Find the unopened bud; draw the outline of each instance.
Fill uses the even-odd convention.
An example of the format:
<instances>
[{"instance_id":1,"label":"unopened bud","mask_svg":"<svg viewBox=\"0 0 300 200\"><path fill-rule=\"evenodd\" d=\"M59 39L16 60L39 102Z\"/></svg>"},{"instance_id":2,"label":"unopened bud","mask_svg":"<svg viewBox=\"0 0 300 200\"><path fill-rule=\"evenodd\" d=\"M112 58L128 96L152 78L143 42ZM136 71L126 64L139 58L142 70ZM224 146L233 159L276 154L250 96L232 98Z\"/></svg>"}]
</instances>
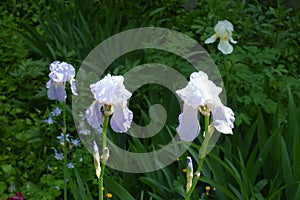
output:
<instances>
[{"instance_id":1,"label":"unopened bud","mask_svg":"<svg viewBox=\"0 0 300 200\"><path fill-rule=\"evenodd\" d=\"M193 175L193 166L191 157L187 157L186 160L187 174L186 172L187 182L186 187L186 191L187 193L190 189L192 185Z\"/></svg>"},{"instance_id":2,"label":"unopened bud","mask_svg":"<svg viewBox=\"0 0 300 200\"><path fill-rule=\"evenodd\" d=\"M95 141L94 140L93 147L93 154L94 164L96 171L96 175L99 179L101 173L100 158L99 154L98 147Z\"/></svg>"},{"instance_id":3,"label":"unopened bud","mask_svg":"<svg viewBox=\"0 0 300 200\"><path fill-rule=\"evenodd\" d=\"M104 163L108 161L107 160L109 159L110 154L109 153L109 149L106 147L105 147L102 155L101 158Z\"/></svg>"}]
</instances>

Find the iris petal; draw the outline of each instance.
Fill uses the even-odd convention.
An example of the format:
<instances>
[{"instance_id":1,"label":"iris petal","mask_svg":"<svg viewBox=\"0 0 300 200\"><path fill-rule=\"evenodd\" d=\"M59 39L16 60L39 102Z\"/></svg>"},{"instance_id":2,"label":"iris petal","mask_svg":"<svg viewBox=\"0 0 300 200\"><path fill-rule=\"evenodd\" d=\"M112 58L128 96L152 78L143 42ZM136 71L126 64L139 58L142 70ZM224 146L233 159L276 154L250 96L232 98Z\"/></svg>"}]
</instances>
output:
<instances>
[{"instance_id":1,"label":"iris petal","mask_svg":"<svg viewBox=\"0 0 300 200\"><path fill-rule=\"evenodd\" d=\"M111 118L110 122L112 129L116 132L122 133L123 132L127 132L130 127L133 118L133 114L132 111L130 111L126 105L126 102L121 102L123 103L115 104L114 107L114 112L112 117Z\"/></svg>"},{"instance_id":2,"label":"iris petal","mask_svg":"<svg viewBox=\"0 0 300 200\"><path fill-rule=\"evenodd\" d=\"M89 125L96 129L102 124L103 120L102 114L100 110L102 106L103 105L95 101L94 103L90 105L88 109L86 110L85 114L85 118L86 118Z\"/></svg>"},{"instance_id":3,"label":"iris petal","mask_svg":"<svg viewBox=\"0 0 300 200\"><path fill-rule=\"evenodd\" d=\"M234 40L233 40L232 36L231 38L230 36L229 40L231 43L236 44L238 42Z\"/></svg>"},{"instance_id":4,"label":"iris petal","mask_svg":"<svg viewBox=\"0 0 300 200\"><path fill-rule=\"evenodd\" d=\"M226 134L233 134L232 129L234 126L233 122L235 120L233 111L228 107L224 106L216 106L213 110L213 119L215 128L220 132Z\"/></svg>"},{"instance_id":5,"label":"iris petal","mask_svg":"<svg viewBox=\"0 0 300 200\"><path fill-rule=\"evenodd\" d=\"M73 79L70 80L71 90L74 95L78 95L75 83L75 80Z\"/></svg>"},{"instance_id":6,"label":"iris petal","mask_svg":"<svg viewBox=\"0 0 300 200\"><path fill-rule=\"evenodd\" d=\"M183 111L179 116L179 125L176 129L179 135L181 140L189 142L193 141L198 135L200 131L200 127L197 115L198 113L198 109L196 109L184 103L183 107Z\"/></svg>"},{"instance_id":7,"label":"iris petal","mask_svg":"<svg viewBox=\"0 0 300 200\"><path fill-rule=\"evenodd\" d=\"M216 34L213 35L209 38L204 41L205 44L209 44L215 42L217 38Z\"/></svg>"},{"instance_id":8,"label":"iris petal","mask_svg":"<svg viewBox=\"0 0 300 200\"><path fill-rule=\"evenodd\" d=\"M57 100L61 102L64 102L67 96L66 94L65 87L63 83L58 83L51 80L49 81L48 81L46 86L48 89L47 94L49 99L53 100Z\"/></svg>"},{"instance_id":9,"label":"iris petal","mask_svg":"<svg viewBox=\"0 0 300 200\"><path fill-rule=\"evenodd\" d=\"M232 53L233 49L232 45L230 44L228 40L226 41L220 40L219 44L218 45L218 49L224 54L228 54Z\"/></svg>"},{"instance_id":10,"label":"iris petal","mask_svg":"<svg viewBox=\"0 0 300 200\"><path fill-rule=\"evenodd\" d=\"M102 79L96 83L90 85L90 88L93 94L95 99L101 103L104 103L110 105L110 104L119 103L125 101L130 98L131 94L125 87L123 83L125 79L121 76L112 76L109 74Z\"/></svg>"},{"instance_id":11,"label":"iris petal","mask_svg":"<svg viewBox=\"0 0 300 200\"><path fill-rule=\"evenodd\" d=\"M191 74L189 83L188 84L185 88L175 91L179 96L187 105L191 106L195 109L196 109L200 106L204 106L207 104L212 102L215 96L217 96L221 93L222 89L221 88L216 86L212 81L208 80L208 76L203 72L199 71L200 72L195 72Z\"/></svg>"}]
</instances>

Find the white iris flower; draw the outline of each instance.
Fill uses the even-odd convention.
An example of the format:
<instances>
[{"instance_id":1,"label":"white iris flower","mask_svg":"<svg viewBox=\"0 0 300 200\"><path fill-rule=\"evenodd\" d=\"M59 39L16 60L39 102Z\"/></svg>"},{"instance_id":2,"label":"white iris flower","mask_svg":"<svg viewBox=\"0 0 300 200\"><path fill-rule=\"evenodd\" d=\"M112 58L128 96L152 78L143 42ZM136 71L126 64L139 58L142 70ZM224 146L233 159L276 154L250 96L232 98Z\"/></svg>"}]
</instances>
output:
<instances>
[{"instance_id":1,"label":"white iris flower","mask_svg":"<svg viewBox=\"0 0 300 200\"><path fill-rule=\"evenodd\" d=\"M228 54L232 53L233 49L233 46L228 42L230 42L236 45L237 41L233 40L232 35L233 30L234 30L233 26L230 21L225 20L223 21L218 21L214 28L215 32L216 33L209 38L205 40L205 44L209 44L215 42L219 37L220 41L218 45L218 49L224 54Z\"/></svg>"},{"instance_id":2,"label":"white iris flower","mask_svg":"<svg viewBox=\"0 0 300 200\"><path fill-rule=\"evenodd\" d=\"M185 88L175 91L184 102L183 107L183 112L179 116L179 125L176 129L181 139L188 142L193 141L198 135L200 131L200 125L198 119L198 113L199 111L205 115L209 115L211 111L213 118L213 125L217 131L226 134L232 134L233 123L235 118L233 112L230 108L223 105L219 97L222 90L221 88L216 86L212 81L208 80L208 76L203 72L195 72L191 74L189 83ZM205 113L203 113L203 108L205 108Z\"/></svg>"},{"instance_id":3,"label":"white iris flower","mask_svg":"<svg viewBox=\"0 0 300 200\"><path fill-rule=\"evenodd\" d=\"M91 84L90 87L96 101L95 100L86 111L85 116L89 125L96 129L102 125L103 121L103 116L108 115L112 113L112 116L110 120L110 124L113 130L117 132L126 132L130 127L133 118L133 114L127 106L127 100L133 95L127 90L123 84L124 80L123 76L112 76L108 74L101 80L94 84ZM102 109L106 106L111 106L111 113L105 113Z\"/></svg>"}]
</instances>

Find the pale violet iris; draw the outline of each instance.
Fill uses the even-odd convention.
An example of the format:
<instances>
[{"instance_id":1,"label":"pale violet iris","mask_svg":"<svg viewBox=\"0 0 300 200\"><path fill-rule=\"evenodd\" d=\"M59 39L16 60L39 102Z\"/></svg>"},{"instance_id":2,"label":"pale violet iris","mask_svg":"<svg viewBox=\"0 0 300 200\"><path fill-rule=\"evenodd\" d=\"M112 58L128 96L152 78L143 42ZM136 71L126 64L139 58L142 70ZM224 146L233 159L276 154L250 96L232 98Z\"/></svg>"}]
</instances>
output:
<instances>
[{"instance_id":1,"label":"pale violet iris","mask_svg":"<svg viewBox=\"0 0 300 200\"><path fill-rule=\"evenodd\" d=\"M127 90L123 84L124 80L123 76L112 76L109 74L102 79L94 84L89 85L92 93L93 93L95 100L89 107L86 111L85 116L89 125L96 129L98 129L102 125L103 119L104 114L102 110L104 106L111 106L112 116L110 120L110 124L113 130L117 132L126 132L130 127L133 118L133 114L127 106L127 102L129 98L133 95Z\"/></svg>"},{"instance_id":2,"label":"pale violet iris","mask_svg":"<svg viewBox=\"0 0 300 200\"><path fill-rule=\"evenodd\" d=\"M47 94L49 99L53 100L57 100L61 102L63 102L66 100L67 96L65 89L65 84L68 80L71 86L71 90L74 95L77 95L74 76L75 76L75 71L74 67L70 64L69 64L65 62L55 61L50 64L50 75L49 73L50 80L47 82L46 87L48 90Z\"/></svg>"},{"instance_id":3,"label":"pale violet iris","mask_svg":"<svg viewBox=\"0 0 300 200\"><path fill-rule=\"evenodd\" d=\"M190 80L185 88L175 91L184 102L183 107L183 112L179 116L179 125L176 129L181 139L188 142L193 141L198 135L200 131L200 126L198 118L198 113L201 107L205 107L208 109L208 113L212 112L213 118L213 124L216 129L220 132L226 134L232 134L233 123L235 118L233 112L230 108L223 105L219 97L222 90L221 88L216 86L212 81L208 80L208 76L203 72L195 72L190 75Z\"/></svg>"},{"instance_id":4,"label":"pale violet iris","mask_svg":"<svg viewBox=\"0 0 300 200\"><path fill-rule=\"evenodd\" d=\"M234 44L238 42L232 39L232 33L234 29L232 23L227 20L223 20L225 21L218 21L214 28L215 34L213 35L209 38L205 40L205 44L214 43L219 37L220 41L218 45L218 49L224 54L228 54L232 53L233 49L233 47L229 42L233 43Z\"/></svg>"}]
</instances>

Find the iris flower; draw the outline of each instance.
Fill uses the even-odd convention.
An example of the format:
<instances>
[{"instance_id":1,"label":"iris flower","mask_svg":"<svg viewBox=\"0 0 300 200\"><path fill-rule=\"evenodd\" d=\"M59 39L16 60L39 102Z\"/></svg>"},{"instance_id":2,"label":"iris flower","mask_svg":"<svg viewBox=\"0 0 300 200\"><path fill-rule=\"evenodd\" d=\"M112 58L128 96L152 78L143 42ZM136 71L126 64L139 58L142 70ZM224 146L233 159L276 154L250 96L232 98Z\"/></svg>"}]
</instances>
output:
<instances>
[{"instance_id":1,"label":"iris flower","mask_svg":"<svg viewBox=\"0 0 300 200\"><path fill-rule=\"evenodd\" d=\"M224 54L228 54L232 53L233 49L232 45L228 42L235 44L238 42L232 39L232 33L234 29L232 23L226 20L223 21L218 21L214 28L215 32L215 34L211 36L211 37L205 40L205 44L209 44L215 42L219 37L220 41L218 45L218 49Z\"/></svg>"},{"instance_id":2,"label":"iris flower","mask_svg":"<svg viewBox=\"0 0 300 200\"><path fill-rule=\"evenodd\" d=\"M92 93L93 93L95 100L89 107L86 111L85 116L89 125L93 127L94 129L98 129L102 125L103 121L103 116L113 114L110 120L110 124L112 128L115 132L127 132L131 124L133 117L133 113L128 109L127 104L127 100L133 95L127 90L123 84L124 80L123 76L112 76L108 74L101 80L94 84L89 85ZM103 109L108 106L112 109L109 113Z\"/></svg>"},{"instance_id":3,"label":"iris flower","mask_svg":"<svg viewBox=\"0 0 300 200\"><path fill-rule=\"evenodd\" d=\"M230 108L223 105L219 97L222 90L221 88L216 86L212 81L208 80L208 76L203 72L195 72L191 74L189 83L185 88L175 91L184 102L183 107L183 112L179 116L179 125L176 129L181 139L189 142L194 140L198 135L200 131L200 125L198 119L198 111L205 115L210 115L211 111L213 118L213 126L220 132L226 134L232 134L233 123L235 118L233 112Z\"/></svg>"},{"instance_id":4,"label":"iris flower","mask_svg":"<svg viewBox=\"0 0 300 200\"><path fill-rule=\"evenodd\" d=\"M63 62L55 61L50 64L50 75L49 73L50 80L47 82L46 87L48 90L47 94L49 99L53 100L57 100L61 102L63 102L66 100L67 96L65 89L65 84L68 80L71 86L71 90L74 95L77 95L74 76L75 76L75 70L73 66L72 65L65 62Z\"/></svg>"}]
</instances>

